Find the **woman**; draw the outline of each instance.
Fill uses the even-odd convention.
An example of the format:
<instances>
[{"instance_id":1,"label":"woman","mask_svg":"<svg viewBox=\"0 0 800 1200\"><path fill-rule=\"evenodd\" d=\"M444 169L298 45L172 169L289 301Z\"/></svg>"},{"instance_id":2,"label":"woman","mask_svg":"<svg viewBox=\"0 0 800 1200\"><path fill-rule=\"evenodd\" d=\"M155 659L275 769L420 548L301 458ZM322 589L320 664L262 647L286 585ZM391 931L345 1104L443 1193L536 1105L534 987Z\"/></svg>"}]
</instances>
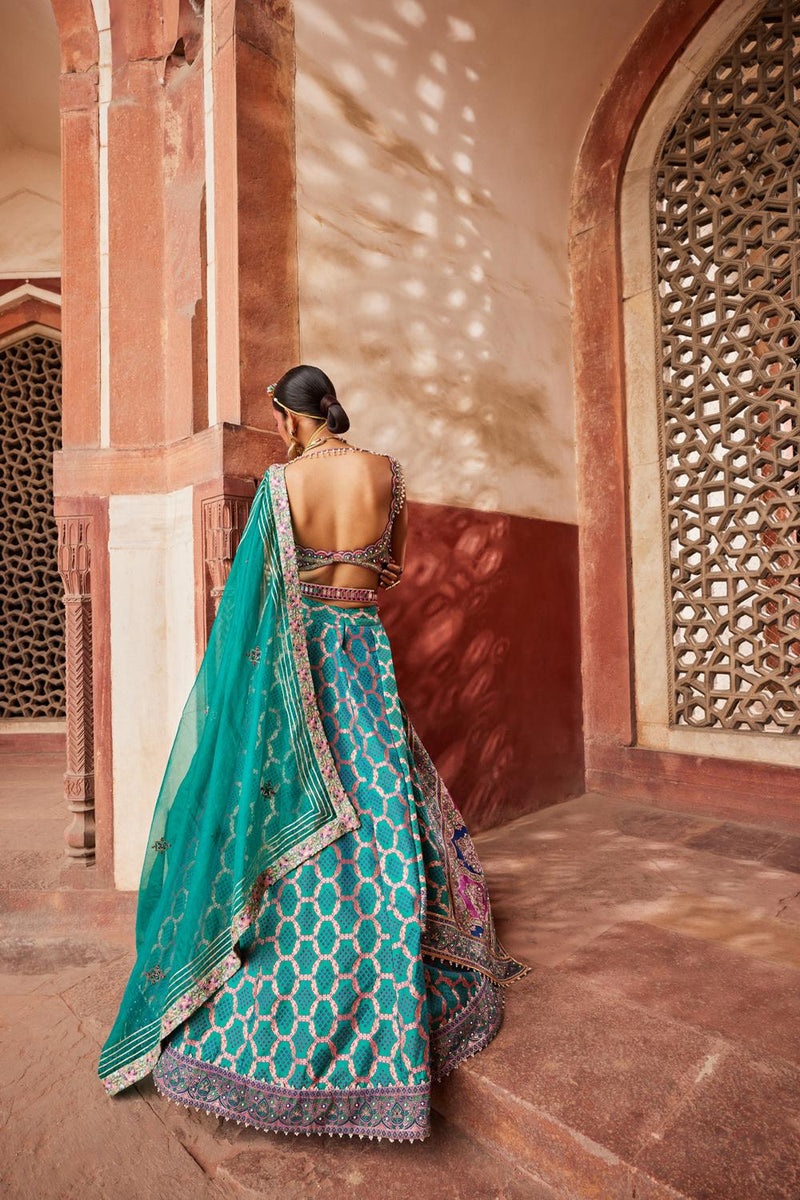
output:
<instances>
[{"instance_id":1,"label":"woman","mask_svg":"<svg viewBox=\"0 0 800 1200\"><path fill-rule=\"evenodd\" d=\"M157 1090L180 1103L264 1129L407 1140L426 1138L430 1131L430 1085L494 1038L502 1019L503 987L531 969L507 955L496 937L482 869L463 821L398 697L391 653L377 605L377 589L397 585L403 570L407 524L402 468L395 458L352 446L342 436L350 424L327 374L301 364L268 389L289 462L268 467L256 492L195 684L183 712L156 805L142 876L136 923L138 956L98 1069L111 1095L152 1071Z\"/></svg>"}]
</instances>

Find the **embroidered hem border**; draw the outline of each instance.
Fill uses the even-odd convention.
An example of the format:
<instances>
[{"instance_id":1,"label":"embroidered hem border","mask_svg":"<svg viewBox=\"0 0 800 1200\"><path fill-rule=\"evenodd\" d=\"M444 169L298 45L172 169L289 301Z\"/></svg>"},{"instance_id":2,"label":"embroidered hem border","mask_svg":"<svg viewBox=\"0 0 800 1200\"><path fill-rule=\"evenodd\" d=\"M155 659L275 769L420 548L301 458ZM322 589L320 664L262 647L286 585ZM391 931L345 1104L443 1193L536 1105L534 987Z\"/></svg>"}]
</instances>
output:
<instances>
[{"instance_id":1,"label":"embroidered hem border","mask_svg":"<svg viewBox=\"0 0 800 1200\"><path fill-rule=\"evenodd\" d=\"M133 1057L121 1067L101 1078L104 1088L108 1094L113 1095L128 1087L151 1072L159 1058L162 1041L194 1011L241 969L241 957L234 947L244 932L255 922L265 890L270 884L306 859L310 853L316 853L352 828L350 821L342 820L317 831L307 843L288 852L258 876L251 888L249 899L232 919L229 930L230 949L207 973L179 995L163 1014L160 1021L158 1038L143 1052ZM150 1030L148 1040L154 1036Z\"/></svg>"},{"instance_id":2,"label":"embroidered hem border","mask_svg":"<svg viewBox=\"0 0 800 1200\"><path fill-rule=\"evenodd\" d=\"M154 1083L160 1093L180 1104L202 1109L221 1117L259 1128L289 1133L325 1133L396 1140L419 1140L430 1135L430 1088L429 1083L354 1089L296 1089L248 1079L219 1066L200 1062L165 1048L153 1073Z\"/></svg>"},{"instance_id":3,"label":"embroidered hem border","mask_svg":"<svg viewBox=\"0 0 800 1200\"><path fill-rule=\"evenodd\" d=\"M287 1133L335 1134L393 1140L421 1140L430 1135L430 1083L351 1089L290 1088L245 1078L228 1069L193 1059L166 1047L152 1070L156 1090L174 1102L253 1127ZM439 1030L431 1030L431 1080L438 1082L492 1041L503 1023L504 989L487 981L470 1006Z\"/></svg>"},{"instance_id":4,"label":"embroidered hem border","mask_svg":"<svg viewBox=\"0 0 800 1200\"><path fill-rule=\"evenodd\" d=\"M432 1079L437 1082L450 1073L464 1061L486 1047L498 1033L503 1021L504 1005L504 993L501 987L484 978L484 985L473 999L471 1004L440 1028L431 1027L431 1069Z\"/></svg>"},{"instance_id":5,"label":"embroidered hem border","mask_svg":"<svg viewBox=\"0 0 800 1200\"><path fill-rule=\"evenodd\" d=\"M421 946L427 956L457 965L471 967L479 971L492 982L505 986L522 978L532 970L531 965L523 964L509 955L498 942L498 953L494 953L483 943L460 930L454 922L435 916L429 916L423 935Z\"/></svg>"}]
</instances>

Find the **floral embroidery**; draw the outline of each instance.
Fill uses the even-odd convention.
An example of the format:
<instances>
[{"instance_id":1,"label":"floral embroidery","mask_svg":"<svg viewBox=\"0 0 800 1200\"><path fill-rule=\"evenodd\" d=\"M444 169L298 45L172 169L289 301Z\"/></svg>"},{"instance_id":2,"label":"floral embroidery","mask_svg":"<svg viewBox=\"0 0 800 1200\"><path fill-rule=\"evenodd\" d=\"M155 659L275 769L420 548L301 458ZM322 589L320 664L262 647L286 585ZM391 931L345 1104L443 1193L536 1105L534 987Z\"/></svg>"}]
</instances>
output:
<instances>
[{"instance_id":1,"label":"floral embroidery","mask_svg":"<svg viewBox=\"0 0 800 1200\"><path fill-rule=\"evenodd\" d=\"M159 838L152 844L152 848L158 853L165 853L171 844L163 838Z\"/></svg>"},{"instance_id":2,"label":"floral embroidery","mask_svg":"<svg viewBox=\"0 0 800 1200\"><path fill-rule=\"evenodd\" d=\"M437 1082L450 1073L463 1061L478 1052L490 1042L499 1030L503 1018L504 1002L503 987L485 978L483 987L471 1005L443 1027L431 1029L431 1078Z\"/></svg>"},{"instance_id":3,"label":"floral embroidery","mask_svg":"<svg viewBox=\"0 0 800 1200\"><path fill-rule=\"evenodd\" d=\"M425 804L436 817L430 827L438 826L440 837L439 846L451 887L444 895L443 911L428 912L422 940L423 951L435 959L473 967L498 984L505 985L527 975L533 969L510 956L497 937L482 868L460 813L406 712L403 712L403 724L422 787Z\"/></svg>"},{"instance_id":4,"label":"floral embroidery","mask_svg":"<svg viewBox=\"0 0 800 1200\"><path fill-rule=\"evenodd\" d=\"M253 665L257 665L260 660L261 656L261 649L257 646L247 652L247 656L253 664Z\"/></svg>"},{"instance_id":5,"label":"floral embroidery","mask_svg":"<svg viewBox=\"0 0 800 1200\"><path fill-rule=\"evenodd\" d=\"M150 983L155 983L165 978L164 974L160 967L157 965L144 974Z\"/></svg>"},{"instance_id":6,"label":"floral embroidery","mask_svg":"<svg viewBox=\"0 0 800 1200\"><path fill-rule=\"evenodd\" d=\"M271 798L276 795L277 788L276 790L269 780L267 783L260 786L261 795L265 798Z\"/></svg>"}]
</instances>

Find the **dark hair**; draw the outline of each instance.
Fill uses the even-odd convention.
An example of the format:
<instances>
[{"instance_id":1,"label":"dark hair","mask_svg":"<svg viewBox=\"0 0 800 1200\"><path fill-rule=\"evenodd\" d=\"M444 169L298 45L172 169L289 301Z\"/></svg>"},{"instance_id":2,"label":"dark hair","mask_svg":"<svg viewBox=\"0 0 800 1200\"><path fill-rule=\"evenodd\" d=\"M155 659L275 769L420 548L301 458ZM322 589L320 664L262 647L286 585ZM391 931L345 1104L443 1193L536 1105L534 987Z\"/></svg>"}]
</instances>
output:
<instances>
[{"instance_id":1,"label":"dark hair","mask_svg":"<svg viewBox=\"0 0 800 1200\"><path fill-rule=\"evenodd\" d=\"M314 366L301 364L288 370L274 386L273 405L276 400L298 413L314 417L325 417L328 429L335 434L345 433L350 425L349 418L337 398L334 386L328 376L320 369Z\"/></svg>"}]
</instances>

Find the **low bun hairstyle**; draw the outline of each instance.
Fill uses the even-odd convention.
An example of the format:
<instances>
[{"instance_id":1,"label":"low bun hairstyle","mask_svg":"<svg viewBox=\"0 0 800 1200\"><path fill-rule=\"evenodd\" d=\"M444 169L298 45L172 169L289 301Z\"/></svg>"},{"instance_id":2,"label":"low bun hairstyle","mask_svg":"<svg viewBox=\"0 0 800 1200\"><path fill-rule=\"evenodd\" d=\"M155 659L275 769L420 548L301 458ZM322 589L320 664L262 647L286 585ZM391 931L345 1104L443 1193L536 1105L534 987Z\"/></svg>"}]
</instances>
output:
<instances>
[{"instance_id":1,"label":"low bun hairstyle","mask_svg":"<svg viewBox=\"0 0 800 1200\"><path fill-rule=\"evenodd\" d=\"M336 398L335 394L328 392L322 398L320 402L320 413L326 416L327 426L332 432L336 434L345 432L349 427L349 419L345 411Z\"/></svg>"},{"instance_id":2,"label":"low bun hairstyle","mask_svg":"<svg viewBox=\"0 0 800 1200\"><path fill-rule=\"evenodd\" d=\"M288 370L274 386L273 405L277 400L279 409L281 404L297 413L317 418L325 418L327 428L334 434L341 434L347 431L350 425L349 419L344 409L337 399L335 389L329 377L320 369L310 365L302 364Z\"/></svg>"}]
</instances>

